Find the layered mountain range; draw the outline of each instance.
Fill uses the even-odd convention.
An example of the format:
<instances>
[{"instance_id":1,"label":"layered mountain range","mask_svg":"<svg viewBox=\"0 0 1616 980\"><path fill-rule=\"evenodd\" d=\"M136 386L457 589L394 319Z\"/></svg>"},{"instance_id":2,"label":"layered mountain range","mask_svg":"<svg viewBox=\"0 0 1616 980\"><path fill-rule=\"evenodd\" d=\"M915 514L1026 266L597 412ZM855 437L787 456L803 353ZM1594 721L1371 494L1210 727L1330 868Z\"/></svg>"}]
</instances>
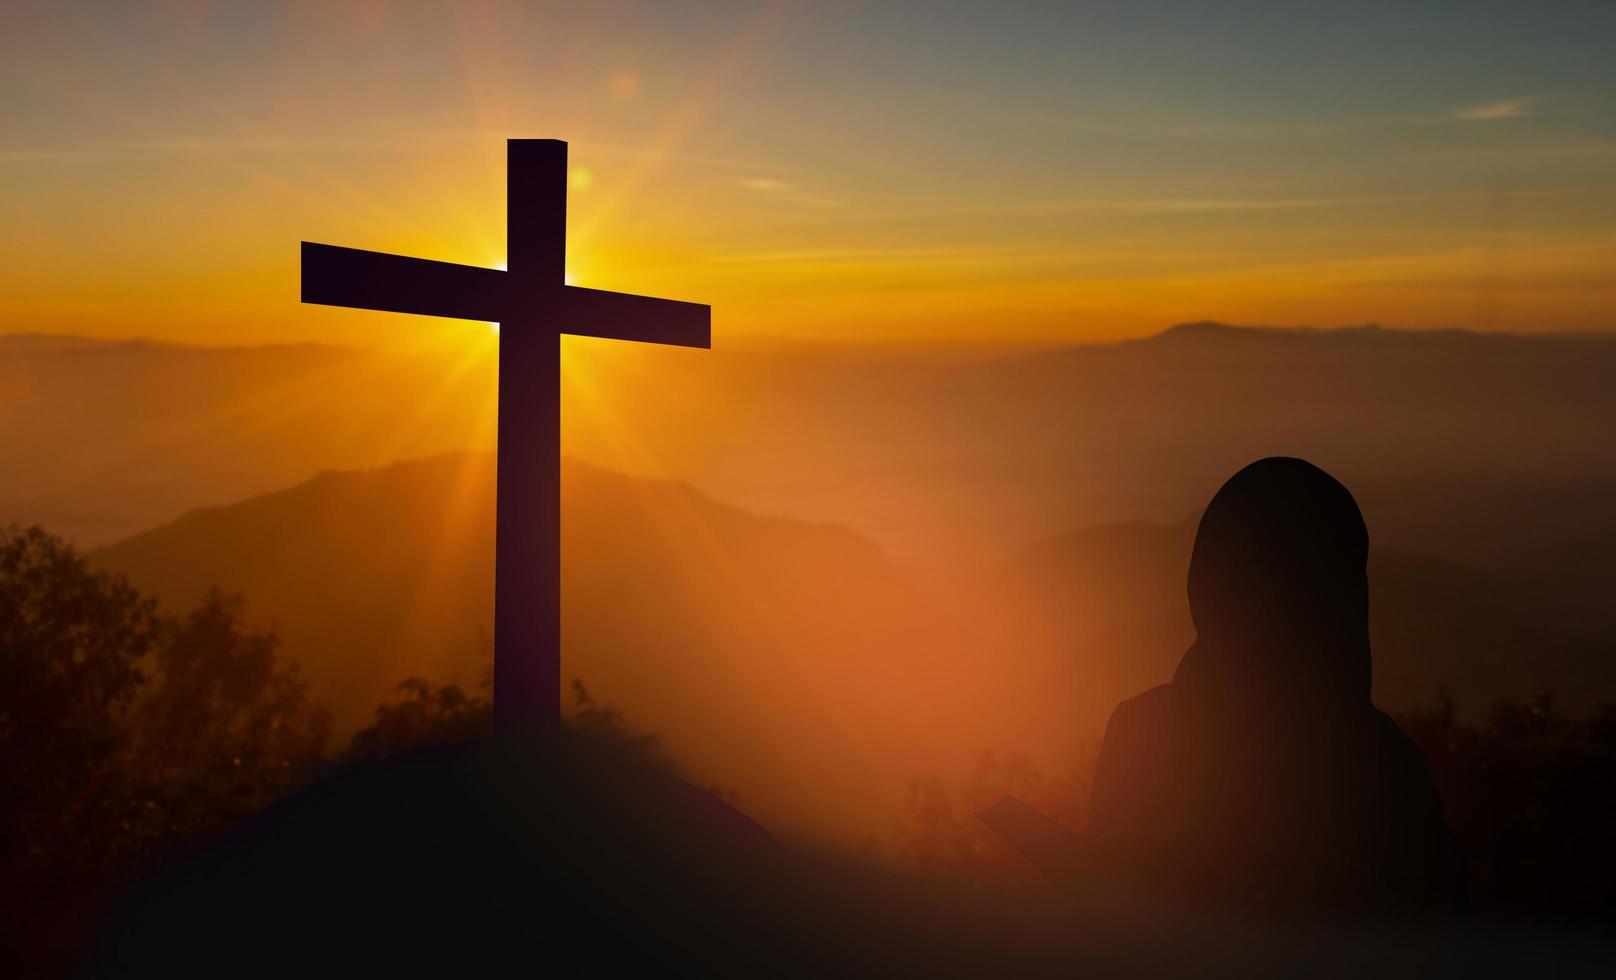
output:
<instances>
[{"instance_id":1,"label":"layered mountain range","mask_svg":"<svg viewBox=\"0 0 1616 980\"><path fill-rule=\"evenodd\" d=\"M1371 528L1376 700L1393 710L1448 692L1467 710L1546 685L1576 708L1616 694L1612 676L1616 461L1605 437L1616 420L1616 341L1604 336L1526 337L1353 328L1327 331L1188 324L1140 341L986 358L879 350L671 351L589 342L568 346L564 378L564 671L666 743L702 780L734 788L769 820L877 836L909 777L932 771L959 777L984 750L1022 749L1053 766L1089 747L1116 701L1166 679L1193 634L1182 589L1195 516L1224 477L1262 454L1303 455L1333 471L1358 495ZM487 345L458 359L320 347L212 348L15 335L0 340L0 450L11 465L0 491L0 519L63 532L176 607L214 586L244 593L253 619L273 625L347 729L363 723L391 685L410 675L476 685L486 670L491 609L493 364Z\"/></svg>"}]
</instances>

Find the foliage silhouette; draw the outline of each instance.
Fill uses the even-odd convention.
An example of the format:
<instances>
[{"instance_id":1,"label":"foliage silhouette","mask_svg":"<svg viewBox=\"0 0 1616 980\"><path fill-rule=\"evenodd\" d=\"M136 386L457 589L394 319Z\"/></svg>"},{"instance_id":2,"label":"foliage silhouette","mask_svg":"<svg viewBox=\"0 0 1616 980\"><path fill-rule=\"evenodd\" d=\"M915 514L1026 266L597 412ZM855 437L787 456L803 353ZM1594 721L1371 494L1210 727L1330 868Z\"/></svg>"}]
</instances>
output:
<instances>
[{"instance_id":1,"label":"foliage silhouette","mask_svg":"<svg viewBox=\"0 0 1616 980\"><path fill-rule=\"evenodd\" d=\"M465 902L492 881L500 886L472 904L491 917L486 925L457 920L464 928L500 929L500 896L521 905L562 849L567 894L581 916L602 914L613 929L628 929L638 953L695 937L773 937L750 951L766 958L789 948L802 964L926 963L958 971L1014 961L1065 969L1083 955L1083 921L1114 923L1102 904L1018 904L994 890L1028 868L968 814L1005 793L1015 793L1074 829L1082 828L1094 760L1092 744L1050 774L1016 753L984 753L971 779L956 792L937 779L917 780L888 845L888 863L919 875L867 871L846 863L792 863L745 835L746 822L672 777L673 764L654 738L632 734L620 713L574 682L577 707L554 750L557 784L521 782L522 791L496 797L516 815L492 828L432 823L440 817L465 818L453 804L481 784L443 778L442 759L478 760L478 749L431 749L447 743L475 744L492 726L487 680L473 691L412 679L401 683L341 752L328 756L329 723L270 632L248 626L242 599L213 593L183 616L167 615L125 582L88 567L67 544L37 529L12 529L0 536L0 746L6 874L0 898L7 934L0 966L8 977L57 973L82 952L113 898L133 879L209 841L318 777L351 773L364 781L411 772L444 790L405 820L418 834L367 824L398 843L361 891L380 904L349 916L375 916L382 929L408 929L381 914L416 895L417 874L452 887L426 902ZM1422 748L1446 800L1448 820L1466 846L1483 906L1528 913L1603 915L1615 908L1616 844L1607 832L1616 814L1616 706L1603 705L1582 720L1565 717L1548 694L1496 703L1480 724L1465 724L1449 700L1399 718ZM285 903L304 903L313 857L271 850L258 872L288 858L292 886L257 897L204 888L201 907L178 905L152 934L175 936L249 901L222 936L267 938L248 915L285 916ZM505 870L458 853L494 853L475 837L489 830L517 834L523 862ZM310 948L313 937L294 931L275 934L291 948ZM577 953L588 960L603 954L580 934ZM350 945L372 935L351 921Z\"/></svg>"},{"instance_id":2,"label":"foliage silhouette","mask_svg":"<svg viewBox=\"0 0 1616 980\"><path fill-rule=\"evenodd\" d=\"M342 757L347 764L361 765L427 746L464 741L485 736L492 731L492 701L488 694L492 682L485 680L479 693L468 694L456 685L435 685L423 678L408 678L396 686L390 697L376 708L374 724L355 733Z\"/></svg>"},{"instance_id":3,"label":"foliage silhouette","mask_svg":"<svg viewBox=\"0 0 1616 980\"><path fill-rule=\"evenodd\" d=\"M0 949L0 972L37 972L70 959L119 891L144 871L190 849L307 782L322 766L331 726L323 710L311 700L296 665L279 656L275 634L246 625L243 600L211 591L188 615L167 616L123 579L90 568L69 544L36 528L0 530L0 885L0 918L7 933Z\"/></svg>"},{"instance_id":4,"label":"foliage silhouette","mask_svg":"<svg viewBox=\"0 0 1616 980\"><path fill-rule=\"evenodd\" d=\"M456 684L439 684L414 676L395 686L389 697L376 708L373 724L356 732L336 761L340 766L351 767L374 763L425 748L472 741L490 736L495 729L492 699L493 673L491 659L485 666L477 691L469 693ZM650 766L673 772L673 762L663 753L657 736L632 732L620 711L613 704L596 702L580 679L571 681L576 707L565 719L566 726L598 744L611 747Z\"/></svg>"},{"instance_id":5,"label":"foliage silhouette","mask_svg":"<svg viewBox=\"0 0 1616 980\"><path fill-rule=\"evenodd\" d=\"M1469 858L1471 887L1476 901L1487 907L1542 913L1607 914L1616 910L1616 839L1610 832L1616 825L1616 704L1603 701L1581 718L1572 718L1557 710L1553 693L1542 691L1531 697L1495 700L1479 723L1460 722L1457 704L1446 698L1401 716L1402 726L1420 745L1445 802L1447 817Z\"/></svg>"},{"instance_id":6,"label":"foliage silhouette","mask_svg":"<svg viewBox=\"0 0 1616 980\"><path fill-rule=\"evenodd\" d=\"M150 680L143 668L166 631L154 601L142 596L123 579L91 570L69 545L37 528L0 530L0 766L0 864L7 882L25 881L41 859L57 860L67 851L92 866L101 856L67 844L81 840L92 850L122 823L125 802L88 791L106 776L119 771L132 704Z\"/></svg>"},{"instance_id":7,"label":"foliage silhouette","mask_svg":"<svg viewBox=\"0 0 1616 980\"><path fill-rule=\"evenodd\" d=\"M1048 775L1023 752L985 752L979 757L969 781L954 791L935 775L910 779L894 828L880 852L898 867L924 872L968 876L1024 874L1032 869L1028 862L977 816L1008 795L1016 798L1074 831L1080 831L1085 824L1099 746L1097 740L1082 744L1058 769Z\"/></svg>"}]
</instances>

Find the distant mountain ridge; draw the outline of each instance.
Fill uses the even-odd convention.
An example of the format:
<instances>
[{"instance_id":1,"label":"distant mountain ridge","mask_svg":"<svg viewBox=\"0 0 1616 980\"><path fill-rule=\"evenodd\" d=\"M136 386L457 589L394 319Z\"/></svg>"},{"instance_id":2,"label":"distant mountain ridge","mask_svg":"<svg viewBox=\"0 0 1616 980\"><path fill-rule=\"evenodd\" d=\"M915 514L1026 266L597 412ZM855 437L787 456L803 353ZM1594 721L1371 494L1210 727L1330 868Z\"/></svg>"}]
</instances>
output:
<instances>
[{"instance_id":1,"label":"distant mountain ridge","mask_svg":"<svg viewBox=\"0 0 1616 980\"><path fill-rule=\"evenodd\" d=\"M563 465L563 677L582 679L596 696L616 703L637 728L658 734L703 779L766 798L770 826L864 827L888 819L905 779L940 764L970 764L983 728L965 649L929 624L910 584L872 543L843 527L755 515L720 503L676 482L623 476L568 459ZM347 731L363 723L392 685L412 675L476 686L484 674L492 612L494 456L450 454L359 472L334 472L233 505L197 509L175 521L90 553L93 562L124 574L174 608L183 608L212 585L244 593L253 619L276 626L287 655L300 661ZM883 746L874 763L853 746L867 741ZM926 651L926 671L912 668L911 646ZM903 636L902 659L890 655Z\"/></svg>"},{"instance_id":2,"label":"distant mountain ridge","mask_svg":"<svg viewBox=\"0 0 1616 980\"><path fill-rule=\"evenodd\" d=\"M764 516L724 504L680 482L629 476L568 459L563 468L563 673L618 704L635 725L659 733L700 778L740 789L776 827L804 822L864 835L890 816L906 781L920 773L968 770L985 749L1020 749L1056 765L1097 733L1116 702L1167 680L1193 636L1184 589L1193 524L1136 522L1075 530L1030 546L999 567L973 569L954 584L917 583L867 539L843 526ZM494 458L489 454L449 454L362 471L334 472L232 505L201 509L89 555L181 609L213 584L245 593L253 619L273 624L349 729L362 722L390 685L412 675L476 685L486 666L486 635L491 622ZM1550 687L1574 710L1615 694L1616 620L1591 613L1534 574L1412 555L1377 547L1371 561L1376 698L1393 711L1450 692L1472 714L1496 697Z\"/></svg>"},{"instance_id":3,"label":"distant mountain ridge","mask_svg":"<svg viewBox=\"0 0 1616 980\"><path fill-rule=\"evenodd\" d=\"M1230 324L1217 321L1192 321L1173 325L1155 334L1121 342L1126 343L1167 343L1204 342L1208 343L1261 340L1320 340L1377 338L1389 331L1378 324L1345 325L1330 327L1286 326L1257 326ZM1416 330L1400 331L1416 335L1431 333L1447 334L1455 331Z\"/></svg>"},{"instance_id":4,"label":"distant mountain ridge","mask_svg":"<svg viewBox=\"0 0 1616 980\"><path fill-rule=\"evenodd\" d=\"M1419 328L1394 328L1375 323L1321 327L1310 326L1242 325L1208 320L1175 324L1157 333L1119 342L1124 344L1139 343L1212 342L1279 340L1302 341L1383 341L1395 343L1471 339L1487 343L1577 342L1604 343L1616 342L1616 331L1590 331L1530 333L1473 330L1459 327ZM1072 345L1078 348L1095 345Z\"/></svg>"},{"instance_id":5,"label":"distant mountain ridge","mask_svg":"<svg viewBox=\"0 0 1616 980\"><path fill-rule=\"evenodd\" d=\"M318 344L220 347L38 335L0 337L0 453L10 474L0 487L0 521L42 524L92 547L164 521L200 503L224 503L295 482L318 470L377 464L449 449L477 448L478 418L489 398L474 374L445 381L445 364ZM419 418L408 412L409 404L435 392L441 401Z\"/></svg>"},{"instance_id":6,"label":"distant mountain ridge","mask_svg":"<svg viewBox=\"0 0 1616 980\"><path fill-rule=\"evenodd\" d=\"M1384 707L1397 711L1447 695L1472 717L1482 714L1494 699L1550 690L1562 704L1580 712L1599 700L1616 700L1616 678L1608 669L1616 655L1616 617L1593 615L1534 575L1515 569L1484 567L1372 546L1369 564L1375 699ZM1189 611L1186 578L1196 521L1173 524L1130 523L1077 530L1030 546L1001 568L993 583L1039 632L1026 642L1106 652L1091 662L1090 690L1097 688L1093 711L1106 711L1115 692L1139 691L1168 681L1195 634Z\"/></svg>"},{"instance_id":7,"label":"distant mountain ridge","mask_svg":"<svg viewBox=\"0 0 1616 980\"><path fill-rule=\"evenodd\" d=\"M495 458L492 454L446 454L362 471L329 471L285 489L227 505L196 508L170 523L89 552L93 561L126 574L177 607L189 606L213 585L246 593L260 614L278 622L293 648L305 642L329 654L333 643L359 636L384 652L371 669L362 661L346 663L330 679L339 679L355 694L361 719L389 685L413 673L475 683L479 636L492 624L493 501ZM805 565L827 563L893 580L897 574L874 545L843 527L756 516L715 502L680 483L622 476L568 458L562 467L569 544L597 531L624 548L662 552L646 523L648 511L682 514L703 527L722 527L725 548L734 549L756 537ZM745 560L767 565L782 556L753 545ZM630 525L642 532L640 544L623 540ZM323 669L318 659L309 664L318 676Z\"/></svg>"},{"instance_id":8,"label":"distant mountain ridge","mask_svg":"<svg viewBox=\"0 0 1616 980\"><path fill-rule=\"evenodd\" d=\"M1457 326L1443 327L1390 326L1375 322L1329 325L1275 324L1245 324L1214 320L1201 320L1173 323L1153 333L1124 339L1048 345L1047 350L1102 349L1121 345L1160 342L1259 339L1407 339L1474 338L1485 341L1514 342L1616 342L1616 327L1608 330L1523 332L1475 329ZM68 350L95 347L163 348L221 352L283 349L287 348L362 353L367 349L315 341L244 344L202 344L143 336L111 337L66 333L17 331L0 334L0 350ZM860 357L867 356L870 349L809 341L780 349L794 356L806 352L846 353ZM752 343L748 350L767 354L775 350L766 343Z\"/></svg>"},{"instance_id":9,"label":"distant mountain ridge","mask_svg":"<svg viewBox=\"0 0 1616 980\"><path fill-rule=\"evenodd\" d=\"M965 361L835 349L682 351L583 341L569 347L564 383L564 451L612 470L674 474L702 491L752 510L856 526L902 564L946 576L1075 527L1134 520L1175 521L1195 511L1229 473L1263 454L1303 455L1353 486L1386 544L1399 550L1550 571L1568 554L1585 570L1616 540L1616 522L1602 502L1615 492L1616 348L1609 334L1528 336L1374 328L1252 328L1202 322L1179 325L1148 338ZM102 346L49 352L0 351L0 452L13 474L0 489L0 520L39 522L94 546L154 525L200 503L223 503L291 484L311 473L492 446L493 360L405 356L319 347L216 349Z\"/></svg>"}]
</instances>

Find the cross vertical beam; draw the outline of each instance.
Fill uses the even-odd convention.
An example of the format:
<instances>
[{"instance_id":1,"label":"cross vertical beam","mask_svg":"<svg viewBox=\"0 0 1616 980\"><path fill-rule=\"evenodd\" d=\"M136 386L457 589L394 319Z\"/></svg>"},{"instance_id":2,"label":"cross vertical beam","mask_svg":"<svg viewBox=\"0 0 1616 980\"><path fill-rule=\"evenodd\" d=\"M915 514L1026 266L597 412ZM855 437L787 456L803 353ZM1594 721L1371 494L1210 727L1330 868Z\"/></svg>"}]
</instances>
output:
<instances>
[{"instance_id":1,"label":"cross vertical beam","mask_svg":"<svg viewBox=\"0 0 1616 980\"><path fill-rule=\"evenodd\" d=\"M494 630L499 653L494 662L495 724L504 729L558 717L560 701L560 331L543 317L537 304L525 304L501 325L499 336L498 431ZM564 284L567 173L567 144L558 140L511 139L507 144L507 275L528 297L561 296Z\"/></svg>"},{"instance_id":2,"label":"cross vertical beam","mask_svg":"<svg viewBox=\"0 0 1616 980\"><path fill-rule=\"evenodd\" d=\"M497 270L304 241L302 245L302 302L384 311L499 322L499 391L495 581L495 717L501 730L555 722L560 704L560 335L568 333L611 339L704 348L711 345L710 309L707 305L570 286L564 282L567 154L563 140L508 140L507 270Z\"/></svg>"}]
</instances>

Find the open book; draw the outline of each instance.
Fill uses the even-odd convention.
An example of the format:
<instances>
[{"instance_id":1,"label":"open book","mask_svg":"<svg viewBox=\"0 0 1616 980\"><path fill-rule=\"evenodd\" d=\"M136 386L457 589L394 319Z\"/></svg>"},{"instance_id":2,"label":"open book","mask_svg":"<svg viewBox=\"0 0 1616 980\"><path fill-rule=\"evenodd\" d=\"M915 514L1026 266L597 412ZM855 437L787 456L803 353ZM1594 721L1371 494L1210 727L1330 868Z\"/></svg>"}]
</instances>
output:
<instances>
[{"instance_id":1,"label":"open book","mask_svg":"<svg viewBox=\"0 0 1616 980\"><path fill-rule=\"evenodd\" d=\"M1066 874L1078 871L1085 862L1086 843L1083 837L1062 824L1014 797L1007 795L991 807L976 814L980 820L1038 868L1048 874Z\"/></svg>"}]
</instances>

